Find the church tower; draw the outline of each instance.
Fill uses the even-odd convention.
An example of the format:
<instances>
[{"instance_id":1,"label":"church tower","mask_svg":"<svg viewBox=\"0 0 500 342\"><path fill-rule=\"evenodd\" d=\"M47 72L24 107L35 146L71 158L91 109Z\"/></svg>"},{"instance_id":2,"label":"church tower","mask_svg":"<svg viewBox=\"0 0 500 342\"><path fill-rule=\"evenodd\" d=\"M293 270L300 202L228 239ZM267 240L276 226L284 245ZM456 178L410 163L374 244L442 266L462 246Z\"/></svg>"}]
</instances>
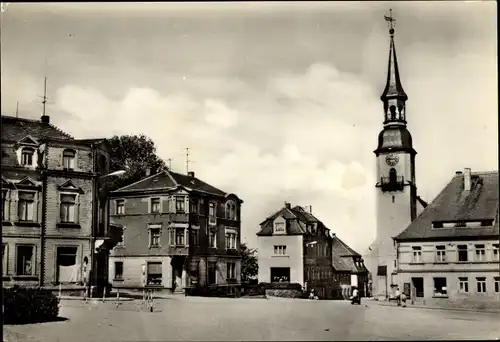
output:
<instances>
[{"instance_id":1,"label":"church tower","mask_svg":"<svg viewBox=\"0 0 500 342\"><path fill-rule=\"evenodd\" d=\"M375 241L370 248L371 252L372 293L374 297L384 297L396 291L392 285L396 283L395 277L397 268L396 262L397 254L392 238L405 229L416 217L416 204L417 200L415 180L415 160L416 152L413 148L411 135L407 128L406 103L408 98L401 84L394 40L394 19L392 15L384 17L390 23L390 40L387 82L381 98L384 111L383 128L378 137L378 146L374 152L376 156L376 193L376 204L377 224Z\"/></svg>"}]
</instances>

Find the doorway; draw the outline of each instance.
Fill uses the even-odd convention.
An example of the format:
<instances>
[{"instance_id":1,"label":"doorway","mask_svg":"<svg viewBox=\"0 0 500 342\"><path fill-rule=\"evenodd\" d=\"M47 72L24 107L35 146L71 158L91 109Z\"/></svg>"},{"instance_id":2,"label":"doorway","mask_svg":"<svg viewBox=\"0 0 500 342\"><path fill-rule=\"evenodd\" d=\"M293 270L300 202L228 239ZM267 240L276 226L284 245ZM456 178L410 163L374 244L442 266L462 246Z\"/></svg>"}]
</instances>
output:
<instances>
[{"instance_id":1,"label":"doorway","mask_svg":"<svg viewBox=\"0 0 500 342\"><path fill-rule=\"evenodd\" d=\"M183 256L174 256L171 263L172 269L172 291L182 291L184 287L183 273L184 269L185 257Z\"/></svg>"},{"instance_id":2,"label":"doorway","mask_svg":"<svg viewBox=\"0 0 500 342\"><path fill-rule=\"evenodd\" d=\"M424 297L424 279L421 277L415 277L411 279L412 281L412 292L411 294L412 300L416 300L420 299Z\"/></svg>"}]
</instances>

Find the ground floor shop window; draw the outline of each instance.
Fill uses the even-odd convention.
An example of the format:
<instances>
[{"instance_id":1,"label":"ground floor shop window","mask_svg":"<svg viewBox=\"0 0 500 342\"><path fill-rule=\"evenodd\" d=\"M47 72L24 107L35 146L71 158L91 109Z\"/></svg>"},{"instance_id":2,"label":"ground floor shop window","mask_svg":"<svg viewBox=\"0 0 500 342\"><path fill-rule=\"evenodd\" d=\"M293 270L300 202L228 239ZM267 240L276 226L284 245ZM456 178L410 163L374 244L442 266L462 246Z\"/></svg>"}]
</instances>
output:
<instances>
[{"instance_id":1,"label":"ground floor shop window","mask_svg":"<svg viewBox=\"0 0 500 342\"><path fill-rule=\"evenodd\" d=\"M440 277L438 278L434 278L434 296L439 297L446 297L447 295L447 287L446 278L442 278Z\"/></svg>"},{"instance_id":2,"label":"ground floor shop window","mask_svg":"<svg viewBox=\"0 0 500 342\"><path fill-rule=\"evenodd\" d=\"M209 262L208 265L208 283L209 285L213 285L216 284L216 263L214 262Z\"/></svg>"},{"instance_id":3,"label":"ground floor shop window","mask_svg":"<svg viewBox=\"0 0 500 342\"><path fill-rule=\"evenodd\" d=\"M123 280L123 262L115 262L115 272L114 279L117 280Z\"/></svg>"},{"instance_id":4,"label":"ground floor shop window","mask_svg":"<svg viewBox=\"0 0 500 342\"><path fill-rule=\"evenodd\" d=\"M290 280L290 268L288 267L272 267L270 268L271 278L271 282L289 282Z\"/></svg>"},{"instance_id":5,"label":"ground floor shop window","mask_svg":"<svg viewBox=\"0 0 500 342\"><path fill-rule=\"evenodd\" d=\"M162 283L162 263L160 262L148 262L147 265L147 285L161 285Z\"/></svg>"},{"instance_id":6,"label":"ground floor shop window","mask_svg":"<svg viewBox=\"0 0 500 342\"><path fill-rule=\"evenodd\" d=\"M480 293L486 293L486 278L484 277L478 277L476 278L477 288L477 292Z\"/></svg>"},{"instance_id":7,"label":"ground floor shop window","mask_svg":"<svg viewBox=\"0 0 500 342\"><path fill-rule=\"evenodd\" d=\"M34 274L34 246L22 245L24 246L17 246L17 261L16 270L17 275L24 275L26 276Z\"/></svg>"},{"instance_id":8,"label":"ground floor shop window","mask_svg":"<svg viewBox=\"0 0 500 342\"><path fill-rule=\"evenodd\" d=\"M78 282L77 253L78 247L57 247L57 256L56 258L58 283Z\"/></svg>"}]
</instances>

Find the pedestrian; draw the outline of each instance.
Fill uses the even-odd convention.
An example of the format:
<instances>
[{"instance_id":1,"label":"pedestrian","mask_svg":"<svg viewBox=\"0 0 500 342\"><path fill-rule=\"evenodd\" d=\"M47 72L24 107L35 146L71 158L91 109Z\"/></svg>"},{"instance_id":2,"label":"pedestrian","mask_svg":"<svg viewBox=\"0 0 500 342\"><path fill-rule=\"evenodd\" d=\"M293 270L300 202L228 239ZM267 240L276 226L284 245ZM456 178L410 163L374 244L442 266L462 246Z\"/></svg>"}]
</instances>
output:
<instances>
[{"instance_id":1,"label":"pedestrian","mask_svg":"<svg viewBox=\"0 0 500 342\"><path fill-rule=\"evenodd\" d=\"M401 306L401 294L399 288L400 287L397 287L396 292L396 297L395 295L397 302L397 306Z\"/></svg>"},{"instance_id":2,"label":"pedestrian","mask_svg":"<svg viewBox=\"0 0 500 342\"><path fill-rule=\"evenodd\" d=\"M403 293L401 294L401 298L402 306L405 307L406 307L406 302L407 298L405 293Z\"/></svg>"},{"instance_id":3,"label":"pedestrian","mask_svg":"<svg viewBox=\"0 0 500 342\"><path fill-rule=\"evenodd\" d=\"M314 289L311 289L309 297L309 299L313 300L315 296L314 293Z\"/></svg>"},{"instance_id":4,"label":"pedestrian","mask_svg":"<svg viewBox=\"0 0 500 342\"><path fill-rule=\"evenodd\" d=\"M358 291L357 287L353 287L352 299L351 304L355 304L356 303L360 305L360 301L359 290Z\"/></svg>"}]
</instances>

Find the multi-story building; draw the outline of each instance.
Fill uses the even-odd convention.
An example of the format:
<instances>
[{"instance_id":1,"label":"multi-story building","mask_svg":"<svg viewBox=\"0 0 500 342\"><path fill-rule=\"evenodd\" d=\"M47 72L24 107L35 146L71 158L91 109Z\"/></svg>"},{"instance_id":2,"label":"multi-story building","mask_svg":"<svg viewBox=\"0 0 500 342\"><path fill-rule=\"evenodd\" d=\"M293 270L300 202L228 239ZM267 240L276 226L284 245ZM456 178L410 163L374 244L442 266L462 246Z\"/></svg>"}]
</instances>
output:
<instances>
[{"instance_id":1,"label":"multi-story building","mask_svg":"<svg viewBox=\"0 0 500 342\"><path fill-rule=\"evenodd\" d=\"M118 241L112 237L121 236L108 223L108 204L103 195L100 181L107 172L109 155L103 140L77 140L50 124L49 116L43 115L40 121L14 117L2 116L2 249L3 283L7 286L16 284L49 288L54 285L60 285L64 288L78 288L82 284L101 285L107 278L107 258L109 249Z\"/></svg>"},{"instance_id":2,"label":"multi-story building","mask_svg":"<svg viewBox=\"0 0 500 342\"><path fill-rule=\"evenodd\" d=\"M194 288L213 289L227 288L228 293L238 289L241 277L240 273L241 261L239 250L241 234L240 209L243 201L234 194L227 193L212 186L195 177L194 172L190 172L186 175L166 170L119 189L111 193L112 203L112 219L123 227L123 241L112 251L110 279L114 287L131 288L151 287L181 291Z\"/></svg>"},{"instance_id":3,"label":"multi-story building","mask_svg":"<svg viewBox=\"0 0 500 342\"><path fill-rule=\"evenodd\" d=\"M397 283L407 294L412 302L425 302L430 304L463 305L482 302L487 305L500 300L499 221L499 185L498 172L481 172L473 173L468 168L463 172L458 172L430 204L404 231L394 238L398 255L397 272Z\"/></svg>"},{"instance_id":4,"label":"multi-story building","mask_svg":"<svg viewBox=\"0 0 500 342\"><path fill-rule=\"evenodd\" d=\"M350 284L350 270L336 270L332 258L332 244L333 240L327 227L312 214L311 206L307 210L299 206L291 207L290 203L286 202L284 207L272 215L260 224L261 228L257 234L259 255L258 260L258 276L259 282L287 282L301 284L305 290L313 289L320 299L338 298L342 296L341 284Z\"/></svg>"}]
</instances>

